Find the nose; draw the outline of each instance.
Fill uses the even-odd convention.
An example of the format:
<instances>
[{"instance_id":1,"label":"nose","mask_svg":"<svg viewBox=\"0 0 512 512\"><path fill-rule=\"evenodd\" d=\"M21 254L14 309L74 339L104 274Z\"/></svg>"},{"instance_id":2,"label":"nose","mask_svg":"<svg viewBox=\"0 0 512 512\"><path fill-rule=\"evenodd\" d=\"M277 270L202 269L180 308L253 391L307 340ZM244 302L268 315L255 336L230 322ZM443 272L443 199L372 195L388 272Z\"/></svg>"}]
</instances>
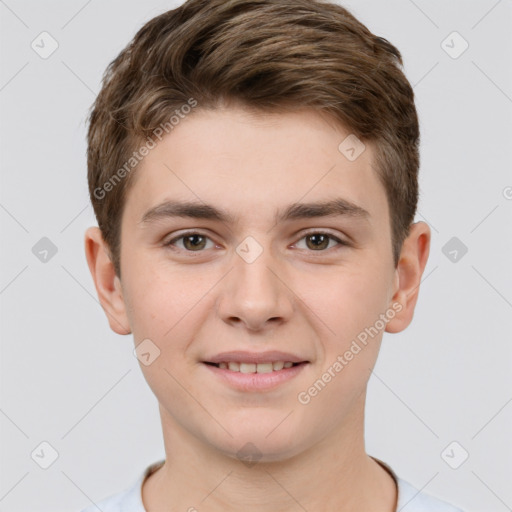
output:
<instances>
[{"instance_id":1,"label":"nose","mask_svg":"<svg viewBox=\"0 0 512 512\"><path fill-rule=\"evenodd\" d=\"M265 248L259 256L252 262L235 253L233 257L233 268L223 281L221 294L217 305L218 313L223 320L233 326L240 325L251 331L260 331L285 322L290 319L293 311L293 293L286 282L286 276L275 258L273 258L269 249Z\"/></svg>"}]
</instances>

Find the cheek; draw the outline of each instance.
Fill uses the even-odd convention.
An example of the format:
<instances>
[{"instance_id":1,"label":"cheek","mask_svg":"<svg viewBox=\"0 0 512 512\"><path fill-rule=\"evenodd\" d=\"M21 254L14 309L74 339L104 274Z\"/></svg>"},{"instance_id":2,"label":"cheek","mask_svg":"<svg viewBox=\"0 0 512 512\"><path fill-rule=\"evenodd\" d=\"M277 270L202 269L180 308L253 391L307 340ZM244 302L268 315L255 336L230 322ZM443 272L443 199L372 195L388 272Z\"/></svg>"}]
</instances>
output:
<instances>
[{"instance_id":1,"label":"cheek","mask_svg":"<svg viewBox=\"0 0 512 512\"><path fill-rule=\"evenodd\" d=\"M303 274L297 279L296 284L299 296L307 307L314 312L317 320L323 325L322 329L328 338L333 340L336 350L346 345L364 329L373 325L385 311L388 306L389 284L390 280L381 263L371 265L360 264L356 267L346 268L340 267L330 270L323 275L319 274Z\"/></svg>"},{"instance_id":2,"label":"cheek","mask_svg":"<svg viewBox=\"0 0 512 512\"><path fill-rule=\"evenodd\" d=\"M325 415L325 428L338 424L346 413L361 399L378 356L382 337L383 325L380 315L385 313L387 306L387 279L382 277L383 273L362 271L358 273L339 273L338 277L329 281L329 293L318 293L308 299L314 305L322 324L328 325L329 331L326 337L320 340L324 354L318 372L301 390L302 394L297 398L306 415Z\"/></svg>"},{"instance_id":3,"label":"cheek","mask_svg":"<svg viewBox=\"0 0 512 512\"><path fill-rule=\"evenodd\" d=\"M165 343L165 340L171 338L174 331L180 328L180 324L185 321L188 314L199 306L200 300L207 290L207 285L196 272L194 276L187 276L184 272L169 268L164 265L156 263L149 258L138 261L131 260L132 266L129 270L130 279L126 287L133 333L136 341L148 337Z\"/></svg>"}]
</instances>

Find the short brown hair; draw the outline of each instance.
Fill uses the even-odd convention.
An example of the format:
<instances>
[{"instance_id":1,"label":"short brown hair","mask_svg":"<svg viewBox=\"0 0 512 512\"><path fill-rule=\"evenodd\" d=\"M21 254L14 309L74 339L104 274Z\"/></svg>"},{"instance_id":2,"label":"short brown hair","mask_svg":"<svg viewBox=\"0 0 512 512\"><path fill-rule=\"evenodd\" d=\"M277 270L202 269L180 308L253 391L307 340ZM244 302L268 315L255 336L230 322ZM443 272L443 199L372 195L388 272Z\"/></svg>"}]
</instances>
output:
<instances>
[{"instance_id":1,"label":"short brown hair","mask_svg":"<svg viewBox=\"0 0 512 512\"><path fill-rule=\"evenodd\" d=\"M87 151L89 192L99 226L110 251L116 273L120 277L120 227L126 196L135 174L125 167L129 160L135 166L134 152L145 140L147 145L161 126L170 126L169 119L187 104L210 110L233 101L257 112L277 113L306 108L314 109L350 129L360 140L374 143L376 170L386 192L391 215L393 258L397 265L402 244L414 219L418 199L419 129L413 90L401 69L403 64L399 50L383 38L376 36L342 6L320 0L189 0L181 6L153 18L140 29L133 39L109 65L103 77L102 89L91 108Z\"/></svg>"}]
</instances>

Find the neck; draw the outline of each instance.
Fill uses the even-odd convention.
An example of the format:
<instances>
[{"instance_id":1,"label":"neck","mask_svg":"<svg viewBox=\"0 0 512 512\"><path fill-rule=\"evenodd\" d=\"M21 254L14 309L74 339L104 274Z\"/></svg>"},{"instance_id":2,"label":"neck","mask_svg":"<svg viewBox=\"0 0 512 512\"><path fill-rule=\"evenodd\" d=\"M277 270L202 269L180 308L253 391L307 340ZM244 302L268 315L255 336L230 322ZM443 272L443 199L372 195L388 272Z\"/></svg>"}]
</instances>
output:
<instances>
[{"instance_id":1,"label":"neck","mask_svg":"<svg viewBox=\"0 0 512 512\"><path fill-rule=\"evenodd\" d=\"M358 413L342 427L299 454L285 460L269 462L259 462L251 465L226 455L201 441L186 431L161 409L166 457L166 463L145 481L142 490L142 498L147 512L166 509L191 511L200 510L231 512L242 510L249 512L290 511L294 510L350 512L395 512L397 498L396 485L391 475L365 452L363 427L364 421L364 403Z\"/></svg>"}]
</instances>

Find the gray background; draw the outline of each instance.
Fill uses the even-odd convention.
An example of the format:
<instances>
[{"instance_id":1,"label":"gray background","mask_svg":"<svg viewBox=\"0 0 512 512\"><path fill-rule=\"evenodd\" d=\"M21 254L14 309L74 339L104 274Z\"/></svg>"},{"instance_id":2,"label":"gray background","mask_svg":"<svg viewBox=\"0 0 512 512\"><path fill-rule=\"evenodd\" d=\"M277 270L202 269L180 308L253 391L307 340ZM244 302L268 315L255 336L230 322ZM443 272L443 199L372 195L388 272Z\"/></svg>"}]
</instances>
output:
<instances>
[{"instance_id":1,"label":"gray background","mask_svg":"<svg viewBox=\"0 0 512 512\"><path fill-rule=\"evenodd\" d=\"M2 234L0 274L1 326L1 454L0 511L76 511L131 484L146 466L164 456L157 404L132 353L133 339L112 333L97 299L84 256L83 231L95 222L86 189L85 114L98 91L102 72L144 22L178 2L120 0L0 1L2 55L0 83L1 175L0 218ZM469 511L501 512L512 509L512 341L512 236L512 66L512 2L508 0L451 1L369 0L343 2L375 33L387 38L403 52L406 74L415 88L422 132L421 200L417 220L428 220L433 232L432 248L413 324L402 334L385 335L382 352L369 386L366 428L368 452L388 462L400 476L428 492L450 500ZM42 31L48 31L60 46L45 60L30 47ZM43 263L31 250L42 237L48 237L58 250ZM454 236L469 249L454 262L444 245ZM60 455L48 469L40 468L51 452L38 446L46 440ZM464 41L446 37L456 30L470 45L457 59ZM470 456L457 470L450 467L459 461L465 449Z\"/></svg>"}]
</instances>

